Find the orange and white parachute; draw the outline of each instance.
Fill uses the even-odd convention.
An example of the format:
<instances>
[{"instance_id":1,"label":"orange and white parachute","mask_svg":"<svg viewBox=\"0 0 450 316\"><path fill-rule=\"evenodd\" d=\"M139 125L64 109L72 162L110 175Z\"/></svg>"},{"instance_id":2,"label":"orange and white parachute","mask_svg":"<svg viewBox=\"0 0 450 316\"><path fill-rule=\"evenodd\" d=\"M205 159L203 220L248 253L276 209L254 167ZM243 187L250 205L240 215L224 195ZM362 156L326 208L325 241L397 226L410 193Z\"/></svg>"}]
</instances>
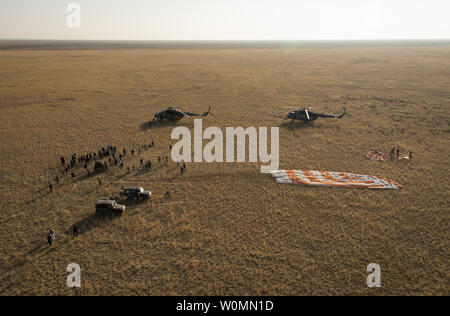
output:
<instances>
[{"instance_id":1,"label":"orange and white parachute","mask_svg":"<svg viewBox=\"0 0 450 316\"><path fill-rule=\"evenodd\" d=\"M399 189L402 187L398 182L380 177L341 172L335 172L311 170L272 170L272 175L275 179L277 183L282 183L306 185L310 185L330 187L364 188L379 189Z\"/></svg>"}]
</instances>

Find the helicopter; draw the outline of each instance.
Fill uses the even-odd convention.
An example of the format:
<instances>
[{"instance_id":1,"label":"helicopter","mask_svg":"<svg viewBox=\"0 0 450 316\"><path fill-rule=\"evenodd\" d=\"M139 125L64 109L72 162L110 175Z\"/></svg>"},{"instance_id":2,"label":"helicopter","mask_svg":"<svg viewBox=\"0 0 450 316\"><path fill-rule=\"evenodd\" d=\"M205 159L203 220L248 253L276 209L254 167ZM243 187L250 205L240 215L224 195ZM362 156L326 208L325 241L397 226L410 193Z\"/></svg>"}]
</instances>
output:
<instances>
[{"instance_id":1,"label":"helicopter","mask_svg":"<svg viewBox=\"0 0 450 316\"><path fill-rule=\"evenodd\" d=\"M203 117L213 113L210 112L211 107L209 107L208 111L201 114L185 112L176 109L172 107L168 107L167 109L161 111L154 114L152 115L159 121L157 122L161 122L164 120L174 122L178 121L185 117Z\"/></svg>"},{"instance_id":2,"label":"helicopter","mask_svg":"<svg viewBox=\"0 0 450 316\"><path fill-rule=\"evenodd\" d=\"M274 114L276 114L288 112L286 118L287 119L291 119L291 122L294 122L294 120L300 120L306 123L308 123L314 121L319 118L335 118L339 119L343 117L347 114L346 109L344 106L343 110L343 114L339 115L322 113L318 113L311 111L311 108L292 108L288 110L278 111L280 112L274 112Z\"/></svg>"}]
</instances>

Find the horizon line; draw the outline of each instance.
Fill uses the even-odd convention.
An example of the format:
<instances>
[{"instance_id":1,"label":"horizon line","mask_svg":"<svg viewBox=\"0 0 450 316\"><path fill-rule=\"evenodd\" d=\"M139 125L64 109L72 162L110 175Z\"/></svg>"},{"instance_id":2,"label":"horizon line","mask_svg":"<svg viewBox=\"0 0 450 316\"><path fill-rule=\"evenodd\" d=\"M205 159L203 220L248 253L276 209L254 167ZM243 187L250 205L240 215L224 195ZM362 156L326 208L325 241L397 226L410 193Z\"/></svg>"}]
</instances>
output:
<instances>
[{"instance_id":1,"label":"horizon line","mask_svg":"<svg viewBox=\"0 0 450 316\"><path fill-rule=\"evenodd\" d=\"M450 38L350 38L328 39L80 39L66 39L44 38L0 38L0 41L109 41L111 42L116 41L127 42L125 41L134 42L249 42L253 41L264 42L289 42L312 41L450 41Z\"/></svg>"}]
</instances>

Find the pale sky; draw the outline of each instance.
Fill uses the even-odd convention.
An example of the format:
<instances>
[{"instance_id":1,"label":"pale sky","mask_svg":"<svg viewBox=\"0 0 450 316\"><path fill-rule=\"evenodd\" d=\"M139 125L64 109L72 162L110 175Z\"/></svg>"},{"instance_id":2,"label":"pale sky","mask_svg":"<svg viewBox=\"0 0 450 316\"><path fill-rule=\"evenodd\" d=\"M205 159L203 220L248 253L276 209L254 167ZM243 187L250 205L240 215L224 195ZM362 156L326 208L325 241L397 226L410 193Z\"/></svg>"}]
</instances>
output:
<instances>
[{"instance_id":1,"label":"pale sky","mask_svg":"<svg viewBox=\"0 0 450 316\"><path fill-rule=\"evenodd\" d=\"M121 0L0 0L0 39L53 39L118 40L329 40L352 39L450 39L450 0ZM81 28L69 28L66 21L70 13L66 11L68 4L73 2L79 4L81 9Z\"/></svg>"}]
</instances>

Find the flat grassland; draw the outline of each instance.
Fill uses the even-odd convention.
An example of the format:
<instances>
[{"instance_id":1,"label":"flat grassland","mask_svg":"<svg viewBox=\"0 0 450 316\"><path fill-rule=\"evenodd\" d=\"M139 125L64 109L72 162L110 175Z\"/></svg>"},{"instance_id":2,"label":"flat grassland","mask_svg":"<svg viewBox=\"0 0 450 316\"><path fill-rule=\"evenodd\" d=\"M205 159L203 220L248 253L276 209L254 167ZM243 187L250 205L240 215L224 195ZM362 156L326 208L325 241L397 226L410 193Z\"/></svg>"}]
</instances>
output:
<instances>
[{"instance_id":1,"label":"flat grassland","mask_svg":"<svg viewBox=\"0 0 450 316\"><path fill-rule=\"evenodd\" d=\"M377 45L371 46L249 48L124 49L34 50L13 49L0 51L0 294L5 295L348 295L413 295L449 295L449 237L450 45ZM405 186L398 191L323 188L276 184L269 174L259 174L259 163L189 163L183 176L170 159L171 132L175 125L145 126L153 113L168 106L191 112L205 112L210 105L214 115L203 118L203 127L280 126L280 168L329 170L376 175L392 179ZM87 178L81 167L76 167L76 181L61 175L60 157L95 151L109 144L129 150L155 141L155 148L143 150L141 156L125 157L125 168L111 167L105 174ZM103 219L94 216L94 204L98 197L116 194L122 185L141 184L153 192L153 199L139 208L130 208L121 218ZM345 106L350 115L340 120L320 119L311 124L291 123L273 115L273 111L294 106L312 106L315 111L338 112ZM378 163L362 158L371 149L388 151L398 145L404 155L413 150L413 160ZM367 265L373 262L382 266L382 288L371 289L366 286ZM73 261L81 266L82 287L78 289L68 289L66 266ZM153 160L153 172L126 171L126 167L139 164L140 158ZM49 227L56 229L57 239L53 248L45 243ZM76 223L82 228L79 238L70 236L71 226ZM48 183L60 175L60 182L49 194ZM168 166L156 162L159 155L169 155ZM193 127L193 120L183 119L176 126ZM176 189L180 191L165 199L164 192Z\"/></svg>"}]
</instances>

